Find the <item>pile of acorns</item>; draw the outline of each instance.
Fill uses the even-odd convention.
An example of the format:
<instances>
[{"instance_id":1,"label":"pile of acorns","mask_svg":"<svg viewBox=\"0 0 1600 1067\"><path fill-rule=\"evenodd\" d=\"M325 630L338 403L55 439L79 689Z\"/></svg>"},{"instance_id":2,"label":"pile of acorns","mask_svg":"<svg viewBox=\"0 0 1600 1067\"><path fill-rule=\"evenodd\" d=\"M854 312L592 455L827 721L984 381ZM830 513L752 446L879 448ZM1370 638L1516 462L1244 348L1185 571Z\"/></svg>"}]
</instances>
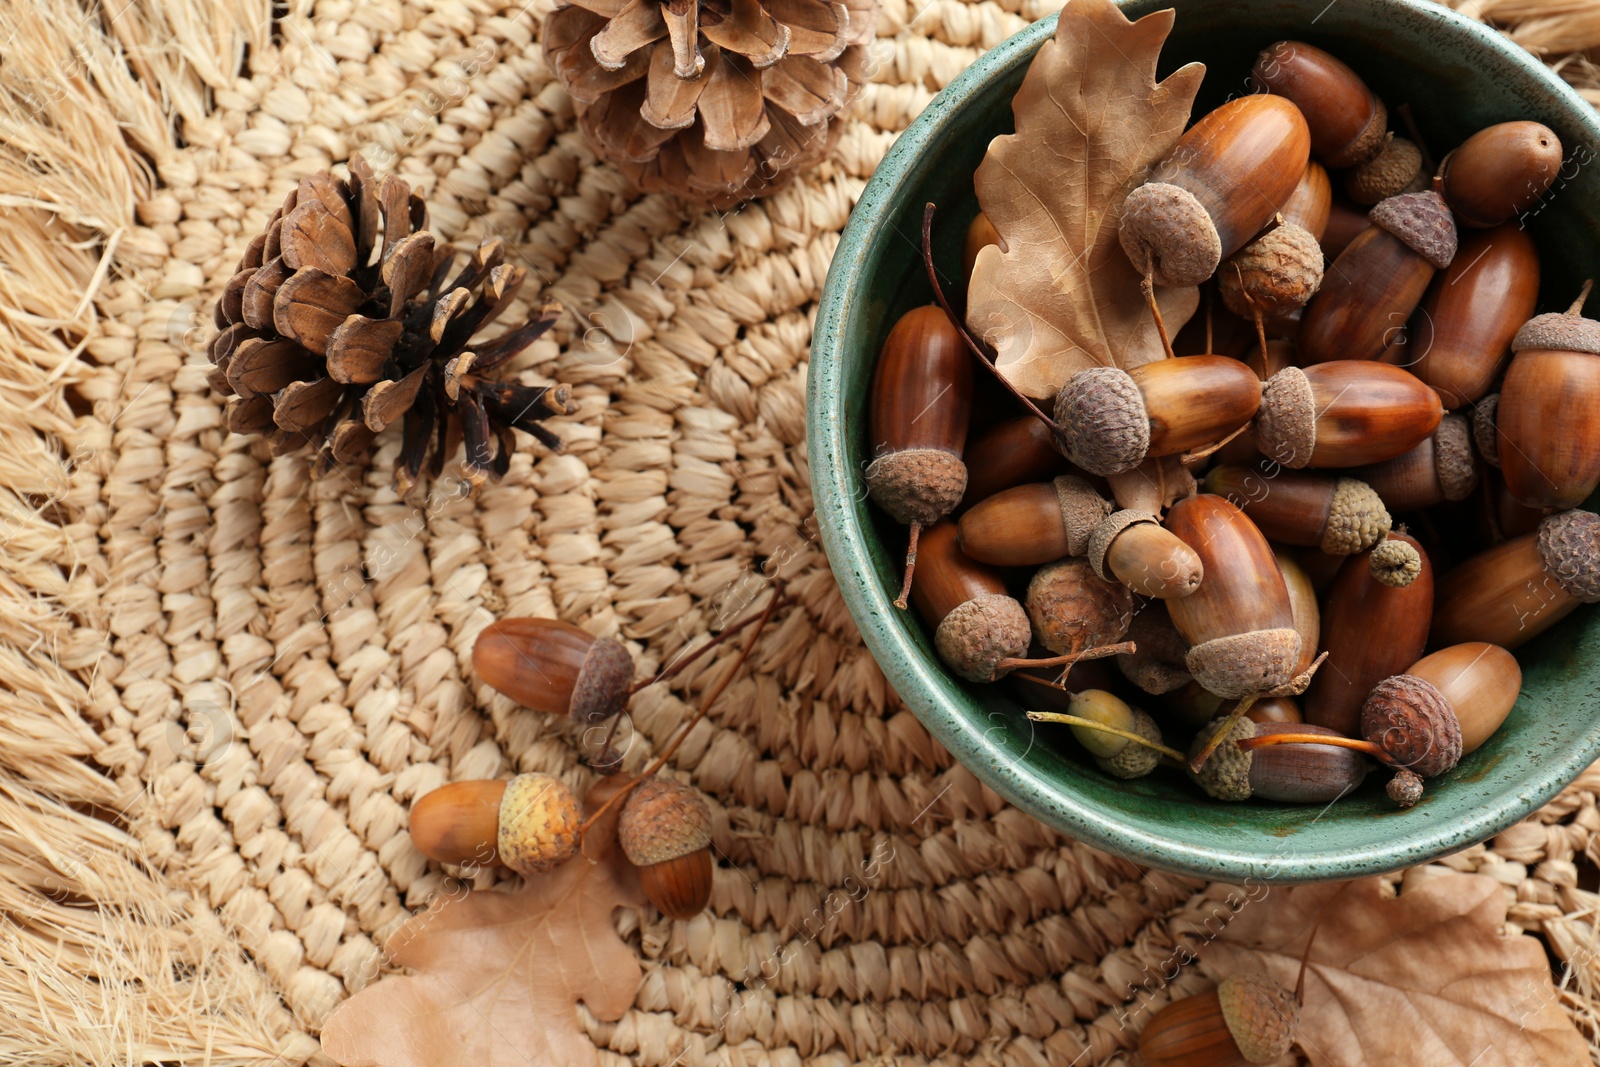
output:
<instances>
[{"instance_id":1,"label":"pile of acorns","mask_svg":"<svg viewBox=\"0 0 1600 1067\"><path fill-rule=\"evenodd\" d=\"M918 307L896 323L882 349L870 398L872 457L864 475L872 500L912 531L906 585L947 667L972 682L1007 681L1035 718L1066 722L1105 772L1129 778L1174 763L1217 799L1327 803L1358 787L1373 759L1396 771L1387 791L1403 807L1422 797L1422 779L1446 772L1500 727L1521 689L1514 649L1600 595L1600 516L1576 509L1600 483L1600 323L1580 316L1583 297L1565 313L1536 315L1540 259L1522 224L1563 167L1559 138L1537 122L1507 122L1479 131L1433 167L1423 146L1389 132L1386 108L1350 68L1321 48L1283 41L1261 52L1252 74L1257 93L1230 101L1197 121L1123 206L1120 241L1146 286L1204 286L1205 308L1156 361L1129 370L1097 366L1071 376L1048 413L974 384L976 342L945 308ZM981 213L967 232L966 266L998 236ZM1058 668L1126 639L1114 674L1104 662ZM1186 755L1162 741L1192 735ZM1028 659L1038 645L1057 658Z\"/></svg>"}]
</instances>

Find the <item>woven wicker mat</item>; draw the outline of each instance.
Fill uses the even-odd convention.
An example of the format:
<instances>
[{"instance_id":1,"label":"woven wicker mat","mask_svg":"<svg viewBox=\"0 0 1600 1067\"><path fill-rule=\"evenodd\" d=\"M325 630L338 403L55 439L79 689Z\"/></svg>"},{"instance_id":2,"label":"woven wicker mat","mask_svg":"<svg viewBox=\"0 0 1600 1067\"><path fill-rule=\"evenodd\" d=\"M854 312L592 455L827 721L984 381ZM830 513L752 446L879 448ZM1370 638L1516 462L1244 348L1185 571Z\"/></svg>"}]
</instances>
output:
<instances>
[{"instance_id":1,"label":"woven wicker mat","mask_svg":"<svg viewBox=\"0 0 1600 1067\"><path fill-rule=\"evenodd\" d=\"M885 0L878 28L882 61L831 161L785 193L725 217L634 194L588 151L535 46L542 10L494 0L151 0L140 5L4 0L0 168L0 540L0 1063L296 1063L319 1059L317 1025L346 994L388 970L383 939L450 878L413 849L403 827L410 802L443 782L543 769L585 785L569 728L518 708L475 682L467 663L475 633L496 614L556 615L625 638L650 667L756 603L763 562L781 567L798 602L768 631L747 671L672 762L712 798L722 867L709 913L687 924L618 919L647 962L635 1007L615 1025L583 1019L607 1063L1123 1063L1135 1030L1118 1023L1146 965L1169 956L1169 921L1208 890L1066 841L1004 803L951 762L896 700L858 639L807 526L803 399L810 315L848 210L897 132L978 53L1050 10L1050 1ZM299 456L269 460L258 443L227 436L203 377L210 302L244 245L295 181L357 150L403 174L431 199L435 228L451 239L501 234L570 314L525 364L573 386L582 413L561 427L570 451L550 457L526 441L507 478L471 503L442 490L400 501L389 487L398 441L385 440L372 465L311 481ZM1592 770L1530 821L1445 862L1502 880L1518 923L1576 962L1567 1004L1586 1026L1596 985L1597 772ZM1600 85L1577 51L1600 45L1593 0L1482 0L1473 13L1497 19L1583 84ZM659 749L730 654L720 653L673 686L635 700L630 762ZM893 848L875 891L842 911L824 902L876 849ZM789 941L796 950L769 990L742 990L739 979ZM1188 973L1154 1002L1197 987Z\"/></svg>"}]
</instances>

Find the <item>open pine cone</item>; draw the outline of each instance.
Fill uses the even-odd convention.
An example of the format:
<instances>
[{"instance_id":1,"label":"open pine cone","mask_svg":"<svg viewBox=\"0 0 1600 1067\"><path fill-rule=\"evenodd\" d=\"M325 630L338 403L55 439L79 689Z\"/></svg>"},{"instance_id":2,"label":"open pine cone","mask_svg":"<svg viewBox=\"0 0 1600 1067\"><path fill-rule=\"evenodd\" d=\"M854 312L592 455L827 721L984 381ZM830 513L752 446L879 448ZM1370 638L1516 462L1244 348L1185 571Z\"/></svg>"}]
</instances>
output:
<instances>
[{"instance_id":1,"label":"open pine cone","mask_svg":"<svg viewBox=\"0 0 1600 1067\"><path fill-rule=\"evenodd\" d=\"M513 449L512 428L522 429L555 451L562 443L540 420L574 412L567 387L532 386L483 376L513 358L552 326L560 309L551 303L520 327L475 348L467 348L474 335L512 302L525 278L525 269L504 263L500 240L485 239L447 284L458 253L426 232L426 203L392 174L378 183L369 165L357 155L350 160L348 183L326 172L303 180L250 245L214 309L218 334L210 344L210 384L219 395L234 396L227 409L228 428L239 434L268 434L274 456L314 445L317 473L365 454L379 432L403 417L402 445L395 477L403 496L417 482L425 465L436 476L459 439L466 448L461 471L473 488L507 471Z\"/></svg>"},{"instance_id":2,"label":"open pine cone","mask_svg":"<svg viewBox=\"0 0 1600 1067\"><path fill-rule=\"evenodd\" d=\"M777 191L795 175L824 159L838 138L839 126L832 121L867 77L868 46L875 34L877 0L580 0L552 11L543 24L543 45L547 61L576 104L579 121L598 153L646 191L672 193L721 207Z\"/></svg>"}]
</instances>

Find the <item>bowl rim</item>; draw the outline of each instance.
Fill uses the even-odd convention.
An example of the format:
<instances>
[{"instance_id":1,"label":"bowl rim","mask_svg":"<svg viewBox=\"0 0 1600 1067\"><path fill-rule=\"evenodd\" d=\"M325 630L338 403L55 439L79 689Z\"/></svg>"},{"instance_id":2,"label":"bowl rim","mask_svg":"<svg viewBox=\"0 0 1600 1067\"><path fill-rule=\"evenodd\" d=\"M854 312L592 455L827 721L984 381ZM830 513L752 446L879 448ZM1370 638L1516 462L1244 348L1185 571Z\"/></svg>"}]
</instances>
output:
<instances>
[{"instance_id":1,"label":"bowl rim","mask_svg":"<svg viewBox=\"0 0 1600 1067\"><path fill-rule=\"evenodd\" d=\"M983 54L936 96L890 147L861 194L836 248L818 305L808 371L807 436L813 494L823 546L846 606L880 668L915 716L958 762L1016 807L1069 836L1151 868L1223 881L1285 884L1358 878L1410 867L1489 838L1544 804L1600 755L1600 730L1589 731L1585 744L1548 764L1491 802L1441 823L1419 818L1402 831L1387 822L1365 847L1320 852L1297 849L1287 857L1191 846L1177 837L1151 834L1064 792L1023 763L948 700L961 684L931 663L892 619L898 614L866 551L865 535L850 513L856 490L848 480L854 458L843 453L842 326L854 318L863 302L851 280L861 274L867 248L908 166L942 136L969 95L1030 60L1037 49L1056 31L1057 14L1036 21ZM1442 6L1420 0L1382 0L1385 6L1412 8L1530 72L1591 137L1600 143L1600 121L1594 109L1544 64L1489 27ZM1182 0L1114 0L1130 18L1183 5Z\"/></svg>"}]
</instances>

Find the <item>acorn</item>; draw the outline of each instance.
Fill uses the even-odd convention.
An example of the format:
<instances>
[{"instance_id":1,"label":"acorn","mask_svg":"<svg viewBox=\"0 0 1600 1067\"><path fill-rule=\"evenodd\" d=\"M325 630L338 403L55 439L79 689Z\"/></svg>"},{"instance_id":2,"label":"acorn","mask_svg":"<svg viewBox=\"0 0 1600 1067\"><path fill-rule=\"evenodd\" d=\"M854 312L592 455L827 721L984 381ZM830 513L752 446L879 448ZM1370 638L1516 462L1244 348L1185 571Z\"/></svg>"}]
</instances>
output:
<instances>
[{"instance_id":1,"label":"acorn","mask_svg":"<svg viewBox=\"0 0 1600 1067\"><path fill-rule=\"evenodd\" d=\"M1031 639L1030 621L1021 604L1007 593L1003 577L991 567L969 559L958 549L956 524L945 520L930 528L922 538L920 574L911 595L923 620L935 629L935 647L942 661L959 675L971 681L992 681L1004 673L1001 662L1025 656Z\"/></svg>"},{"instance_id":2,"label":"acorn","mask_svg":"<svg viewBox=\"0 0 1600 1067\"><path fill-rule=\"evenodd\" d=\"M1276 690L1291 683L1301 650L1287 587L1265 538L1243 512L1220 496L1199 493L1173 505L1166 518L1166 527L1197 552L1207 575L1194 595L1165 602L1174 626L1191 647L1184 662L1199 684L1219 696L1235 699Z\"/></svg>"},{"instance_id":3,"label":"acorn","mask_svg":"<svg viewBox=\"0 0 1600 1067\"><path fill-rule=\"evenodd\" d=\"M626 648L613 638L600 638L561 620L534 618L505 618L491 623L477 636L472 653L473 669L485 683L530 709L552 714L567 714L578 724L591 725L611 719L627 705L635 663Z\"/></svg>"},{"instance_id":4,"label":"acorn","mask_svg":"<svg viewBox=\"0 0 1600 1067\"><path fill-rule=\"evenodd\" d=\"M1387 679L1375 686L1363 706L1362 735L1385 745L1393 753L1402 747L1400 740L1379 741L1384 730L1406 731L1409 715L1446 719L1454 722L1461 756L1475 751L1505 722L1521 690L1521 669L1512 653L1499 646L1481 642L1468 642L1443 648L1417 661L1403 673ZM1449 751L1435 754L1422 745L1409 745L1423 756L1418 765L1409 768L1424 777L1432 777L1446 764Z\"/></svg>"},{"instance_id":5,"label":"acorn","mask_svg":"<svg viewBox=\"0 0 1600 1067\"><path fill-rule=\"evenodd\" d=\"M1307 365L1339 360L1372 360L1383 352L1393 331L1404 326L1422 299L1436 271L1448 268L1456 253L1456 230L1448 208L1436 192L1398 194L1381 202L1368 213L1371 224L1340 255L1328 269L1321 288L1306 307L1300 324L1299 347Z\"/></svg>"},{"instance_id":6,"label":"acorn","mask_svg":"<svg viewBox=\"0 0 1600 1067\"><path fill-rule=\"evenodd\" d=\"M1434 433L1444 413L1438 395L1406 370L1367 360L1338 360L1301 368L1286 368L1265 384L1254 428L1261 453L1291 468L1344 468L1365 466L1402 455Z\"/></svg>"},{"instance_id":7,"label":"acorn","mask_svg":"<svg viewBox=\"0 0 1600 1067\"><path fill-rule=\"evenodd\" d=\"M1311 154L1331 169L1358 166L1376 155L1382 147L1387 129L1387 113L1384 105L1348 65L1323 49L1300 41L1282 40L1260 52L1251 73L1252 86L1292 100L1303 115L1308 128Z\"/></svg>"},{"instance_id":8,"label":"acorn","mask_svg":"<svg viewBox=\"0 0 1600 1067\"><path fill-rule=\"evenodd\" d=\"M1131 706L1109 691L1091 689L1073 693L1067 714L1029 713L1029 719L1036 721L1058 721L1081 720L1070 724L1074 737L1090 754L1098 768L1115 778L1130 779L1146 776L1159 765L1162 755L1162 734L1155 721L1144 711ZM1130 734L1142 739L1149 744L1136 742Z\"/></svg>"},{"instance_id":9,"label":"acorn","mask_svg":"<svg viewBox=\"0 0 1600 1067\"><path fill-rule=\"evenodd\" d=\"M1286 315L1305 306L1322 282L1324 259L1319 241L1328 220L1331 204L1331 189L1326 171L1315 159L1308 162L1299 183L1277 216L1277 225L1252 240L1222 264L1217 273L1218 291L1224 303L1235 315L1255 321L1264 346L1264 321Z\"/></svg>"},{"instance_id":10,"label":"acorn","mask_svg":"<svg viewBox=\"0 0 1600 1067\"><path fill-rule=\"evenodd\" d=\"M1404 532L1392 532L1388 541L1366 553L1351 557L1343 564L1324 602L1321 618L1321 642L1328 655L1327 668L1319 672L1304 696L1303 709L1306 722L1352 736L1356 733L1362 702L1375 683L1401 671L1419 658L1427 641L1433 609L1434 575L1420 542ZM1394 585L1389 571L1374 572L1374 560L1398 551L1416 566L1403 585Z\"/></svg>"},{"instance_id":11,"label":"acorn","mask_svg":"<svg viewBox=\"0 0 1600 1067\"><path fill-rule=\"evenodd\" d=\"M1600 602L1600 515L1574 509L1545 517L1535 533L1513 538L1484 551L1451 569L1438 582L1432 637L1435 647L1480 641L1515 650L1571 613L1579 604Z\"/></svg>"},{"instance_id":12,"label":"acorn","mask_svg":"<svg viewBox=\"0 0 1600 1067\"><path fill-rule=\"evenodd\" d=\"M581 813L577 798L567 786L552 775L536 772L519 775L509 780L455 782L426 794L413 805L408 827L414 845L423 854L444 863L481 866L504 865L526 876L550 871L575 855L581 842Z\"/></svg>"},{"instance_id":13,"label":"acorn","mask_svg":"<svg viewBox=\"0 0 1600 1067\"><path fill-rule=\"evenodd\" d=\"M1294 669L1294 675L1299 676L1309 669L1316 658L1321 644L1321 607L1311 576L1287 550L1274 546L1274 559L1288 589L1294 628L1300 638L1301 652ZM1265 717L1258 721L1267 721L1275 716L1264 712ZM1300 721L1297 705L1293 721Z\"/></svg>"},{"instance_id":14,"label":"acorn","mask_svg":"<svg viewBox=\"0 0 1600 1067\"><path fill-rule=\"evenodd\" d=\"M1025 599L1027 617L1031 620L1033 633L1042 645L1058 655L1069 656L1122 641L1132 621L1133 601L1131 591L1120 583L1099 577L1086 560L1068 558L1040 568L1030 581Z\"/></svg>"},{"instance_id":15,"label":"acorn","mask_svg":"<svg viewBox=\"0 0 1600 1067\"><path fill-rule=\"evenodd\" d=\"M1222 496L1241 509L1269 540L1282 544L1313 547L1334 555L1349 555L1368 550L1388 533L1392 521L1384 503L1368 484L1354 478L1325 475L1317 472L1290 470L1271 460L1260 460L1253 465L1223 464L1212 469L1205 479L1205 491Z\"/></svg>"},{"instance_id":16,"label":"acorn","mask_svg":"<svg viewBox=\"0 0 1600 1067\"><path fill-rule=\"evenodd\" d=\"M896 606L904 610L917 559L917 546L922 529L951 513L964 495L968 470L961 459L970 417L973 386L971 358L958 331L941 309L932 305L911 309L896 322L884 344L874 372L869 404L873 457L864 474L870 498L897 522L910 526L905 578Z\"/></svg>"},{"instance_id":17,"label":"acorn","mask_svg":"<svg viewBox=\"0 0 1600 1067\"><path fill-rule=\"evenodd\" d=\"M964 454L968 476L967 487L959 508L969 508L1003 490L1028 483L1045 482L1062 473L1069 473L1066 461L1056 446L1052 426L1030 414L1000 422L968 441Z\"/></svg>"},{"instance_id":18,"label":"acorn","mask_svg":"<svg viewBox=\"0 0 1600 1067\"><path fill-rule=\"evenodd\" d=\"M1439 169L1439 190L1462 225L1473 228L1491 228L1514 218L1536 205L1561 171L1564 151L1557 135L1546 126L1529 120L1495 124L1478 132L1444 158Z\"/></svg>"},{"instance_id":19,"label":"acorn","mask_svg":"<svg viewBox=\"0 0 1600 1067\"><path fill-rule=\"evenodd\" d=\"M1534 313L1540 285L1540 266L1536 247L1525 231L1510 223L1492 229L1467 233L1449 268L1435 276L1411 323L1409 347L1415 354L1406 362L1407 368L1438 392L1447 411L1476 402L1488 394L1511 358L1511 344L1519 329Z\"/></svg>"},{"instance_id":20,"label":"acorn","mask_svg":"<svg viewBox=\"0 0 1600 1067\"><path fill-rule=\"evenodd\" d=\"M1423 156L1417 145L1408 139L1389 133L1382 147L1375 156L1350 170L1345 177L1345 192L1356 204L1372 206L1392 196L1411 191L1421 191L1427 187L1422 184Z\"/></svg>"},{"instance_id":21,"label":"acorn","mask_svg":"<svg viewBox=\"0 0 1600 1067\"><path fill-rule=\"evenodd\" d=\"M961 516L958 525L958 543L963 553L974 560L998 566L1035 566L1067 556L1083 556L1087 551L1092 531L1112 513L1113 505L1083 479L1064 474L1048 482L1016 486L991 495Z\"/></svg>"},{"instance_id":22,"label":"acorn","mask_svg":"<svg viewBox=\"0 0 1600 1067\"><path fill-rule=\"evenodd\" d=\"M617 826L619 842L628 861L638 869L642 887L648 899L668 918L686 920L699 915L709 902L712 886L711 815L698 789L655 774L636 785L624 802Z\"/></svg>"},{"instance_id":23,"label":"acorn","mask_svg":"<svg viewBox=\"0 0 1600 1067\"><path fill-rule=\"evenodd\" d=\"M1263 698L1253 702L1245 714L1245 718L1259 725L1292 725L1304 723L1300 705L1290 696Z\"/></svg>"},{"instance_id":24,"label":"acorn","mask_svg":"<svg viewBox=\"0 0 1600 1067\"><path fill-rule=\"evenodd\" d=\"M980 210L970 223L966 231L963 244L963 278L970 280L977 255L983 248L991 245L1000 246L1002 242L997 230L984 212Z\"/></svg>"},{"instance_id":25,"label":"acorn","mask_svg":"<svg viewBox=\"0 0 1600 1067\"><path fill-rule=\"evenodd\" d=\"M1465 415L1450 412L1442 418L1434 434L1401 456L1356 470L1352 474L1370 487L1392 513L1416 511L1447 501L1465 500L1477 485L1478 467L1471 441L1473 432Z\"/></svg>"},{"instance_id":26,"label":"acorn","mask_svg":"<svg viewBox=\"0 0 1600 1067\"><path fill-rule=\"evenodd\" d=\"M1529 507L1561 510L1578 506L1600 485L1600 423L1594 416L1600 405L1600 322L1579 315L1593 283L1586 283L1577 301L1566 313L1541 315L1524 324L1512 342L1513 357L1500 391L1494 416L1497 434L1496 448L1505 482L1513 496Z\"/></svg>"},{"instance_id":27,"label":"acorn","mask_svg":"<svg viewBox=\"0 0 1600 1067\"><path fill-rule=\"evenodd\" d=\"M1095 573L1103 579L1119 582L1138 595L1163 600L1185 597L1194 593L1202 583L1204 572L1202 561L1194 550L1162 526L1157 515L1142 511L1125 509L1113 514L1094 528L1088 541L1086 556Z\"/></svg>"},{"instance_id":28,"label":"acorn","mask_svg":"<svg viewBox=\"0 0 1600 1067\"><path fill-rule=\"evenodd\" d=\"M1264 976L1229 976L1215 990L1178 1000L1158 1011L1145 1027L1139 1038L1140 1052L1147 1067L1243 1067L1274 1062L1290 1052L1299 1021L1300 1006L1296 996Z\"/></svg>"},{"instance_id":29,"label":"acorn","mask_svg":"<svg viewBox=\"0 0 1600 1067\"><path fill-rule=\"evenodd\" d=\"M1294 105L1279 97L1255 95L1231 100L1197 121L1153 169L1148 180L1125 197L1119 233L1122 245L1133 265L1154 285L1178 287L1196 285L1213 275L1221 261L1236 252L1268 223L1290 197L1304 172L1311 145L1305 119Z\"/></svg>"},{"instance_id":30,"label":"acorn","mask_svg":"<svg viewBox=\"0 0 1600 1067\"><path fill-rule=\"evenodd\" d=\"M1535 532L1545 515L1542 510L1527 507L1510 494L1497 470L1489 469L1484 472L1478 496L1476 514L1482 544L1497 545L1508 539Z\"/></svg>"},{"instance_id":31,"label":"acorn","mask_svg":"<svg viewBox=\"0 0 1600 1067\"><path fill-rule=\"evenodd\" d=\"M1261 385L1252 371L1237 360L1224 356L1200 355L1157 360L1126 371L1115 367L1094 367L1077 372L1062 388L1056 398L1054 418L1060 429L1062 452L1077 466L1093 474L1114 475L1134 469L1148 457L1179 455L1220 441L1251 420L1261 398Z\"/></svg>"},{"instance_id":32,"label":"acorn","mask_svg":"<svg viewBox=\"0 0 1600 1067\"><path fill-rule=\"evenodd\" d=\"M1134 616L1126 635L1135 647L1134 652L1116 657L1116 666L1125 678L1144 692L1153 695L1162 695L1184 687L1193 680L1184 662L1189 646L1175 628L1164 605L1150 602ZM1214 711L1204 716L1205 721L1213 716Z\"/></svg>"},{"instance_id":33,"label":"acorn","mask_svg":"<svg viewBox=\"0 0 1600 1067\"><path fill-rule=\"evenodd\" d=\"M1227 730L1225 738L1199 772L1190 771L1191 778L1213 799L1238 802L1253 797L1284 803L1330 803L1359 787L1367 772L1367 762L1358 751L1330 745L1301 743L1275 745L1249 751L1239 743L1248 739L1290 734L1308 737L1339 737L1333 730L1293 723L1260 723L1247 719L1220 718L1203 728L1193 742L1191 753L1201 752L1219 732Z\"/></svg>"}]
</instances>

